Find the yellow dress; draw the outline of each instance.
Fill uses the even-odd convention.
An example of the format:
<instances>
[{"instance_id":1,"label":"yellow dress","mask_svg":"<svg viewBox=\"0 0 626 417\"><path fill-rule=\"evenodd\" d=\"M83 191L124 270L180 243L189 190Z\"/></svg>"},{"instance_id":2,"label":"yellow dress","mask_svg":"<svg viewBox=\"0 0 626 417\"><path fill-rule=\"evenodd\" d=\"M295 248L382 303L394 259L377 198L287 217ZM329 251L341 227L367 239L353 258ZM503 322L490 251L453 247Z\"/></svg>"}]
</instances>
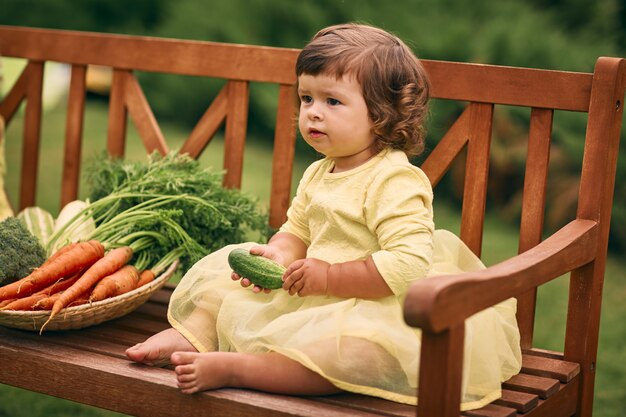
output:
<instances>
[{"instance_id":1,"label":"yellow dress","mask_svg":"<svg viewBox=\"0 0 626 417\"><path fill-rule=\"evenodd\" d=\"M169 322L200 351L277 352L299 362L327 379L340 389L416 405L420 341L420 331L405 324L402 314L403 300L409 285L417 279L435 279L439 274L484 268L479 259L453 234L444 230L434 231L431 186L425 174L409 162L405 154L399 151L385 150L362 165L346 172L332 173L332 160L324 159L313 163L304 174L281 231L296 235L308 245L307 256L333 263L365 258L371 255L379 271L393 292L391 296L376 300L346 299L327 296L291 296L283 290L257 294L230 279L231 270L227 262L228 253L236 247L250 248L254 242L228 246L205 257L187 272L173 293L168 312ZM466 321L465 355L462 392L462 410L477 408L500 397L500 382L519 372L521 364L518 329L515 318L515 300L511 299L477 314Z\"/></svg>"}]
</instances>

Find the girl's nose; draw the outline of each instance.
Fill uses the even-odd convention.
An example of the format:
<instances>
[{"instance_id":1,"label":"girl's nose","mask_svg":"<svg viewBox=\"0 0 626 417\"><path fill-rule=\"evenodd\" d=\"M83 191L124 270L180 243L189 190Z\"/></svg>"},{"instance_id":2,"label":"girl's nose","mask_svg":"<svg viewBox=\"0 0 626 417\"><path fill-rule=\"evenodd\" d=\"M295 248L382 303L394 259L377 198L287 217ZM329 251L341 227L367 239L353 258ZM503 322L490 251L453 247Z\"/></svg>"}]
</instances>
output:
<instances>
[{"instance_id":1,"label":"girl's nose","mask_svg":"<svg viewBox=\"0 0 626 417\"><path fill-rule=\"evenodd\" d=\"M323 115L319 108L320 107L315 104L314 104L310 106L308 110L307 115L310 120L321 120L323 117Z\"/></svg>"}]
</instances>

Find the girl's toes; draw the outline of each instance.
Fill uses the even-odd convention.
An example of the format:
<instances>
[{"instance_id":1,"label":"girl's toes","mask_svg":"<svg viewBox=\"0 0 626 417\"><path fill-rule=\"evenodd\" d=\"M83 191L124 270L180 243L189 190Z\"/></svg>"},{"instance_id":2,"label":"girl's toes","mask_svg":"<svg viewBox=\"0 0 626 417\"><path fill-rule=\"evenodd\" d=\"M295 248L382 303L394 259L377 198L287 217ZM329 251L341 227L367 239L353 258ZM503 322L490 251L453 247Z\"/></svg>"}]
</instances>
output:
<instances>
[{"instance_id":1,"label":"girl's toes","mask_svg":"<svg viewBox=\"0 0 626 417\"><path fill-rule=\"evenodd\" d=\"M193 388L191 389L181 389L181 392L184 394L193 394L199 391L198 390L197 388Z\"/></svg>"},{"instance_id":2,"label":"girl's toes","mask_svg":"<svg viewBox=\"0 0 626 417\"><path fill-rule=\"evenodd\" d=\"M181 389L189 390L190 389L197 388L197 385L195 381L188 381L186 382L178 381L178 387Z\"/></svg>"},{"instance_id":3,"label":"girl's toes","mask_svg":"<svg viewBox=\"0 0 626 417\"><path fill-rule=\"evenodd\" d=\"M195 357L199 354L196 352L173 352L170 358L172 364L177 365L185 365L190 363L194 361Z\"/></svg>"},{"instance_id":4,"label":"girl's toes","mask_svg":"<svg viewBox=\"0 0 626 417\"><path fill-rule=\"evenodd\" d=\"M179 365L175 367L175 371L177 375L190 374L194 373L196 369L194 365Z\"/></svg>"},{"instance_id":5,"label":"girl's toes","mask_svg":"<svg viewBox=\"0 0 626 417\"><path fill-rule=\"evenodd\" d=\"M179 383L195 381L196 380L196 376L192 374L181 374L177 375L177 380Z\"/></svg>"}]
</instances>

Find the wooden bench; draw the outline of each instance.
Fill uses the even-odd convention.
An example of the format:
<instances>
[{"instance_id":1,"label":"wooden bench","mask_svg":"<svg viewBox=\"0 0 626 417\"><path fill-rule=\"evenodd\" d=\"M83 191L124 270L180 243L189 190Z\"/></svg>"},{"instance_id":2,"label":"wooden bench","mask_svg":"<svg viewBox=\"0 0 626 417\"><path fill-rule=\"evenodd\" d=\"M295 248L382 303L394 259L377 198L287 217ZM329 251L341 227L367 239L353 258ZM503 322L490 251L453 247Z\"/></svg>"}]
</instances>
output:
<instances>
[{"instance_id":1,"label":"wooden bench","mask_svg":"<svg viewBox=\"0 0 626 417\"><path fill-rule=\"evenodd\" d=\"M0 382L132 415L167 416L223 415L394 416L517 416L591 416L602 289L626 80L626 64L623 59L599 58L593 74L541 70L425 60L434 98L469 103L421 166L436 186L457 155L466 149L466 163L460 236L477 255L481 254L494 105L524 106L531 109L526 170L519 233L519 255L479 272L416 282L410 289L405 304L406 322L423 330L418 408L353 394L320 397L292 397L235 389L222 389L189 396L179 393L172 370L135 365L125 358L123 349L167 327L165 314L171 286L164 289L136 311L120 319L82 330L38 333L0 328ZM124 155L127 114L132 119L148 151L169 149L133 71L149 71L226 79L226 84L192 131L181 149L198 158L218 128L225 122L224 185L237 188L241 183L250 83L263 82L279 84L276 121L269 223L280 226L289 203L295 140L294 111L294 64L298 51L289 49L12 27L0 27L0 54L29 60L25 70L0 105L0 114L9 123L22 100L26 100L21 183L17 209L35 204L35 198L42 111L42 80L44 64L49 61L71 64L61 205L77 197L85 98L86 66L99 65L113 68L108 129L108 152L120 156ZM464 319L513 295L519 299L518 318L524 355L522 373L503 383L503 397L480 410L459 413ZM588 112L580 186L576 217L558 231L542 240L553 116L555 111ZM533 348L533 325L537 287L571 271L564 353Z\"/></svg>"}]
</instances>

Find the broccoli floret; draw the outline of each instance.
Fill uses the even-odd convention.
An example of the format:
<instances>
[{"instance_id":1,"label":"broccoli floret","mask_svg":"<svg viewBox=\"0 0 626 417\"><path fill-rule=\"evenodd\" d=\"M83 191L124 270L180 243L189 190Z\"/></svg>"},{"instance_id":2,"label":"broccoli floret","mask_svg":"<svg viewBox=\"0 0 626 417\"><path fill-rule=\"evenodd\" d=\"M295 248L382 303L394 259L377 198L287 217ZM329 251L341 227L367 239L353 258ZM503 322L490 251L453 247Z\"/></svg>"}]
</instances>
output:
<instances>
[{"instance_id":1,"label":"broccoli floret","mask_svg":"<svg viewBox=\"0 0 626 417\"><path fill-rule=\"evenodd\" d=\"M46 259L46 254L44 249L36 237L29 232L20 220L14 217L9 217L0 223L0 285L4 285L29 275L33 269L39 267Z\"/></svg>"}]
</instances>

